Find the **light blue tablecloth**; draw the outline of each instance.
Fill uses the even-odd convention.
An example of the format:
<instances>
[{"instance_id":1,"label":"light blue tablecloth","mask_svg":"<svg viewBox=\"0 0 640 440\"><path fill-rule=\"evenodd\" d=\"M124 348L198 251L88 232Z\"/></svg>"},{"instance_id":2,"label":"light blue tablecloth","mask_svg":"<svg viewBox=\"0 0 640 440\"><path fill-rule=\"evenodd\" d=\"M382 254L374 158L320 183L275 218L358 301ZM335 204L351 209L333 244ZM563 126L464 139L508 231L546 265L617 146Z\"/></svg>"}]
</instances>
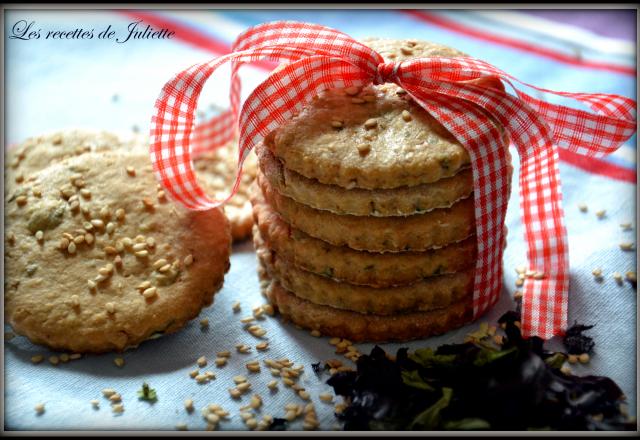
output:
<instances>
[{"instance_id":1,"label":"light blue tablecloth","mask_svg":"<svg viewBox=\"0 0 640 440\"><path fill-rule=\"evenodd\" d=\"M273 394L265 385L272 378L267 368L256 374L247 373L244 365L248 360L286 357L306 367L301 382L310 392L323 430L334 427L333 406L321 402L316 395L331 388L324 384L328 375L316 376L310 364L337 357L326 338L316 338L276 318L267 318L262 324L268 331L269 350L264 353L237 354L233 348L238 342L254 346L258 342L244 330L238 318L249 315L253 307L263 303L256 274L256 258L250 243L234 246L231 268L213 306L203 310L199 318L209 318L210 328L201 330L197 319L180 332L151 341L123 354L126 364L122 369L113 364L114 354L91 356L55 366L45 362L34 366L29 359L35 354L54 354L19 337L5 342L5 374L4 403L5 429L16 430L141 429L172 430L182 421L194 430L206 428L199 409L211 403L219 403L233 415L220 429L245 429L238 412L254 392L261 395L265 403L260 413L283 417L286 402L301 402L291 390L282 386ZM83 126L125 131L136 125L146 131L154 100L165 81L182 68L211 57L210 53L177 40L132 42L124 45L93 41L32 41L6 40L6 73L7 143L19 142L28 136L65 127ZM590 364L573 366L575 373L606 375L616 380L630 400L633 411L636 405L636 291L626 282L620 287L612 278L612 273L636 270L635 252L622 252L617 244L623 241L635 241L635 184L585 172L562 162L561 171L572 267L569 320L596 325L590 332L597 344ZM525 81L557 89L612 92L635 96L635 78L602 71L582 70L519 53L515 63L512 50L489 45L436 28L422 28L420 37L450 44L509 70ZM395 11L353 12L317 13L317 19L359 36L370 35L416 37L418 23ZM505 253L505 289L499 304L483 320L494 322L505 311L513 307L515 267L525 262L523 231L519 218L517 191L513 194L508 213L509 243ZM9 11L5 23L5 32L20 18L36 20L43 28L112 25L121 32L132 19L111 12L73 13L48 13ZM197 27L206 17L219 23L210 30L220 34L277 17L313 19L313 13L297 11L245 12L229 11L192 20ZM200 355L212 360L221 349L233 351L229 364L223 368L205 367L218 377L207 385L200 385L188 376ZM384 344L385 349L392 352L403 346L414 348L461 341L466 333L477 327L477 323L439 337L402 344ZM231 400L227 390L233 386L232 377L238 373L249 376L253 391L238 401ZM112 387L122 395L125 412L115 416L100 391ZM154 405L137 399L137 391L144 380L157 390L158 400ZM635 146L631 143L623 154L613 160L622 166L635 167ZM209 102L225 99L226 88L211 86ZM197 410L189 415L182 406L185 398L193 398ZM605 278L602 283L595 282L590 271L601 266ZM230 305L240 300L243 312L233 315ZM33 406L45 402L46 412L37 417ZM624 232L618 224L632 220L634 230ZM593 212L604 208L607 216L599 220ZM588 213L579 212L577 204L588 203ZM92 409L91 399L100 399L100 409ZM361 352L369 352L371 343L359 346ZM557 340L552 340L549 347L561 348ZM235 35L226 35L223 41L231 41ZM301 429L300 420L291 427Z\"/></svg>"}]
</instances>

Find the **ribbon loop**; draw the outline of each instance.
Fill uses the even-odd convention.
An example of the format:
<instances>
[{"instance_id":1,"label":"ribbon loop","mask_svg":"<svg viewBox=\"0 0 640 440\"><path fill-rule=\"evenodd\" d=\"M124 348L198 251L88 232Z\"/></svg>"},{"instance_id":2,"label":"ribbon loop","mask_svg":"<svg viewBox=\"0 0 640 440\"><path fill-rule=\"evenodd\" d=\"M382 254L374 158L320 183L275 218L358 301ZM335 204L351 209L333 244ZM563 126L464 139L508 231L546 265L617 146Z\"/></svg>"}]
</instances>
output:
<instances>
[{"instance_id":1,"label":"ribbon loop","mask_svg":"<svg viewBox=\"0 0 640 440\"><path fill-rule=\"evenodd\" d=\"M190 209L210 209L224 204L238 190L242 163L256 143L279 125L289 120L321 91L330 88L394 83L403 88L412 99L450 131L469 152L474 179L475 219L478 256L475 270L473 302L475 319L497 301L502 289L503 224L507 209L510 159L501 132L507 132L520 154L521 212L528 249L529 268L541 274L525 282L522 310L522 335L546 338L562 334L566 326L569 283L568 251L558 167L558 148L566 148L584 156L599 156L613 152L636 132L635 101L618 95L557 92L526 84L486 62L469 57L447 58L417 58L397 63L385 62L379 53L339 31L315 24L281 21L257 25L242 33L234 43L232 53L189 68L179 73L164 86L156 103L151 129L150 155L158 180L172 198ZM239 134L238 172L231 196L220 200L210 200L198 184L191 162L191 154L211 150L236 137L237 130ZM194 126L197 99L204 84L217 67L226 62L232 63L231 110L204 124ZM288 63L283 69L272 74L248 96L240 113L240 82L237 71L240 64L265 60ZM515 87L511 80L540 91L570 98L586 104L592 112L549 103L530 96ZM495 80L511 85L516 92L515 96L495 87ZM472 81L485 77L494 81Z\"/></svg>"},{"instance_id":2,"label":"ribbon loop","mask_svg":"<svg viewBox=\"0 0 640 440\"><path fill-rule=\"evenodd\" d=\"M397 75L398 69L400 64L392 62L384 62L379 64L378 64L373 82L374 85L380 85L391 82L395 82Z\"/></svg>"}]
</instances>

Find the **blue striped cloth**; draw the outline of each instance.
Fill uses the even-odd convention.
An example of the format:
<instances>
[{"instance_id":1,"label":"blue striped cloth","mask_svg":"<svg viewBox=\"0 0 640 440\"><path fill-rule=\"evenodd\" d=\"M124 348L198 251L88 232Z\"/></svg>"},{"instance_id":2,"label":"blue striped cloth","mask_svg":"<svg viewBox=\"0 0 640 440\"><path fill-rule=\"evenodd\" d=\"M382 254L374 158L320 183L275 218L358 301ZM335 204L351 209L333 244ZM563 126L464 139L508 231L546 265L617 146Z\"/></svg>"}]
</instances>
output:
<instances>
[{"instance_id":1,"label":"blue striped cloth","mask_svg":"<svg viewBox=\"0 0 640 440\"><path fill-rule=\"evenodd\" d=\"M284 19L311 21L337 28L355 37L416 38L447 44L493 64L525 82L556 90L613 93L636 97L635 43L623 36L635 34L635 11L583 13L581 21L570 20L575 11L557 11L550 15L508 11L437 10L427 11L364 10L83 11L42 11L8 10L5 21L6 36L18 20L32 21L43 30L94 29L96 34L109 26L123 39L131 22L142 19L144 25L177 30L170 40L87 40L6 39L6 143L15 144L29 136L66 127L93 127L125 133L135 127L147 131L155 99L163 84L179 70L225 52L238 33L253 24ZM333 407L318 400L318 393L331 390L311 370L311 363L336 357L326 338L317 338L271 317L264 323L271 349L265 354L234 354L226 368L205 367L218 375L209 385L198 385L188 375L201 355L214 359L216 351L233 350L236 343L257 344L237 320L263 301L259 293L255 255L249 242L235 247L230 271L214 305L202 311L201 318L209 318L210 328L201 330L196 320L177 334L150 341L123 355L126 363L122 369L113 364L114 354L91 356L56 366L30 363L32 354L54 354L19 336L5 342L5 430L145 429L172 430L180 422L197 431L206 427L199 409L211 403L219 403L233 415L219 429L245 429L238 411L249 399L238 402L228 398L233 375L247 372L243 364L254 359L287 357L306 366L301 383L310 391L323 430L334 429ZM636 407L636 293L628 283L620 286L611 278L614 271L624 273L636 268L636 252L622 252L619 242L635 241L636 137L614 154L599 161L563 154L560 167L571 260L570 321L597 325L590 333L597 343L590 364L574 366L574 373L612 376L628 397L632 412ZM505 311L513 308L515 267L524 263L526 254L518 207L518 193L514 191L508 212L509 242L505 254L504 294L496 307L482 321L494 321ZM265 385L272 377L264 367L261 373L249 374L253 393L260 394L265 402L260 414L282 416L287 402L301 402L288 387L271 393ZM228 90L228 69L206 86L201 99L203 111L211 104L226 106ZM402 346L414 348L461 341L478 323L442 336L403 344L383 344L391 352ZM113 415L107 400L100 395L103 388L115 388L123 397L125 412ZM250 66L243 71L245 95L267 72ZM137 399L136 393L144 380L157 390L158 400L154 405ZM193 398L197 410L189 415L182 406L185 398ZM593 32L594 23L620 32L604 35ZM596 283L590 272L597 267L603 268L604 282ZM231 313L232 302L242 302L241 316ZM38 417L33 408L38 403L45 402L46 412ZM633 231L623 231L619 224L632 221ZM593 212L606 209L606 218L598 219ZM579 212L578 203L587 203L589 212ZM91 399L100 399L100 409L92 409ZM558 340L549 341L550 348L562 348ZM373 345L364 343L360 351L367 352ZM291 429L301 429L300 420Z\"/></svg>"}]
</instances>

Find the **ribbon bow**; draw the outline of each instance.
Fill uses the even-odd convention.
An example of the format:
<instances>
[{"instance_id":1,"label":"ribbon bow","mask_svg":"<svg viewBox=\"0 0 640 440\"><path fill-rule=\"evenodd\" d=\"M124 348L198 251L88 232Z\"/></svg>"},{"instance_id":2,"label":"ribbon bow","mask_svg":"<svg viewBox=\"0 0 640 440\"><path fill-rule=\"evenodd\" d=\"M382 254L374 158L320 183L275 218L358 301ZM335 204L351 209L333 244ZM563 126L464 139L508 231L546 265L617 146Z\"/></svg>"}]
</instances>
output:
<instances>
[{"instance_id":1,"label":"ribbon bow","mask_svg":"<svg viewBox=\"0 0 640 440\"><path fill-rule=\"evenodd\" d=\"M342 32L319 25L287 21L258 24L237 37L231 53L191 67L179 73L164 86L156 103L151 126L150 156L158 180L171 197L189 209L204 210L222 205L237 192L243 162L252 148L270 132L294 116L322 90L391 82L403 88L412 99L448 129L470 154L474 183L475 216L478 254L474 280L473 317L478 317L498 300L502 284L503 225L508 201L509 158L497 123L505 130L518 151L521 164L519 187L529 268L539 275L526 279L523 289L522 330L525 336L538 336L546 339L563 333L566 327L569 280L568 249L561 202L561 190L558 166L558 148L565 148L581 155L598 157L613 152L636 132L635 101L619 95L555 92L526 84L486 62L468 57L450 58L428 57L387 64L380 54ZM191 150L196 154L225 144L236 136L236 121L239 127L239 160L236 180L231 195L223 200L210 200L197 182L191 163ZM194 116L199 95L205 82L216 69L226 62L231 62L230 110L202 125L194 126ZM287 62L285 68L273 73L250 94L239 113L240 97L239 67L243 64L263 60ZM545 92L577 100L587 105L593 112L552 104L530 96L515 88L512 81ZM472 81L480 78L500 80L512 87L516 95Z\"/></svg>"}]
</instances>

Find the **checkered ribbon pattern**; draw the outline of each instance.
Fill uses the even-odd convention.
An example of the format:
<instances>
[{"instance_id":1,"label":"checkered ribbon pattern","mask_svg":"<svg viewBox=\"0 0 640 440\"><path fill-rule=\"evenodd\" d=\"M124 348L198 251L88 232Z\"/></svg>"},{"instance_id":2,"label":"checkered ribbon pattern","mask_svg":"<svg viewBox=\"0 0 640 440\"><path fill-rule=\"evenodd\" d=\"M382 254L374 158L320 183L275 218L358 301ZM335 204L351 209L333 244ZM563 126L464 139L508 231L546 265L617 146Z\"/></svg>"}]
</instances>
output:
<instances>
[{"instance_id":1,"label":"checkered ribbon pattern","mask_svg":"<svg viewBox=\"0 0 640 440\"><path fill-rule=\"evenodd\" d=\"M532 86L485 62L471 57L426 57L391 63L385 62L380 54L342 32L316 24L286 21L277 21L254 26L239 35L229 54L186 68L165 84L156 103L151 125L150 155L158 181L172 198L189 209L206 210L222 205L234 195L239 185L243 162L253 147L269 133L296 115L314 96L326 89L394 83L404 89L409 97L446 127L470 153L474 182L475 218L478 256L475 271L473 307L475 317L479 317L499 299L502 283L503 226L509 197L510 178L508 146L504 141L505 132L518 151L521 165L519 185L521 215L525 230L529 269L538 275L526 279L523 286L522 331L525 336L539 336L545 340L566 330L569 282L568 250L558 166L558 147L583 155L597 157L613 152L636 132L635 101L618 95L558 92ZM210 199L197 182L192 163L192 156L227 144L238 136L239 144L237 177L229 197L218 200ZM194 119L199 95L205 83L217 68L227 62L231 63L230 109L207 122L196 125ZM240 109L240 82L238 70L242 64L266 61L285 63L251 92ZM526 94L514 86L514 82L539 91L579 101L592 111L587 111L550 103ZM513 88L515 95L494 86L497 80Z\"/></svg>"}]
</instances>

